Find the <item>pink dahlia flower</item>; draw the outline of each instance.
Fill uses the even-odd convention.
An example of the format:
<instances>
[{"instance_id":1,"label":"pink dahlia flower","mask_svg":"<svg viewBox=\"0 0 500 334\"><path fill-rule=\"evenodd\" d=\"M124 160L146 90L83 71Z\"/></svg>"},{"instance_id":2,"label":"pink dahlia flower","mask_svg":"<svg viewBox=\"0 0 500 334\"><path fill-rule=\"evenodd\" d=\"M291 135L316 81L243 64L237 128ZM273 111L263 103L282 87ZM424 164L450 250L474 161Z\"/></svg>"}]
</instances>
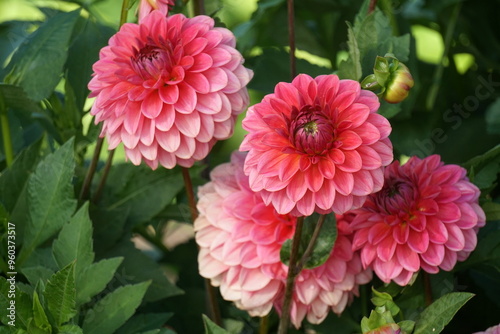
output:
<instances>
[{"instance_id":1,"label":"pink dahlia flower","mask_svg":"<svg viewBox=\"0 0 500 334\"><path fill-rule=\"evenodd\" d=\"M223 298L234 302L236 306L247 311L253 316L264 316L270 311L273 305L281 311L288 267L280 262L280 249L285 240L292 238L295 229L296 217L289 215L279 215L272 206L265 206L261 197L250 189L247 176L243 173L244 153L234 153L230 163L218 166L211 173L212 181L199 188L198 209L200 213L194 224L197 242L200 247L198 260L201 275L211 280L212 285L219 286ZM358 291L358 285L366 283L371 279L371 270L363 270L359 255L352 251L349 225L341 219L338 223L338 238L330 257L322 266L309 270L304 270L298 275L294 292L291 311L293 324L298 328L305 317L312 323L319 323L326 317L330 309L339 314Z\"/></svg>"},{"instance_id":2,"label":"pink dahlia flower","mask_svg":"<svg viewBox=\"0 0 500 334\"><path fill-rule=\"evenodd\" d=\"M275 87L275 92L264 97L263 101L249 108L247 115L243 122L243 128L249 132L241 145L240 150L249 152L245 162L245 173L248 175L251 189L261 194L265 204L272 204L280 214L302 215L307 216L315 212L325 214L333 211L339 214L361 206L368 195L381 189L383 184L383 172L381 168L393 160L392 145L388 137L392 129L387 119L377 113L379 102L377 96L369 91L361 90L358 82L350 80L341 80L335 75L323 75L314 79L307 75L301 73L290 83L280 83Z\"/></svg>"},{"instance_id":3,"label":"pink dahlia flower","mask_svg":"<svg viewBox=\"0 0 500 334\"><path fill-rule=\"evenodd\" d=\"M485 331L473 333L474 334L500 334L500 325L496 325L498 326L494 326L487 329Z\"/></svg>"},{"instance_id":4,"label":"pink dahlia flower","mask_svg":"<svg viewBox=\"0 0 500 334\"><path fill-rule=\"evenodd\" d=\"M214 20L207 16L188 18L180 14L167 17L158 11L154 11L139 24L126 23L100 52L100 58L93 66L94 74L89 84L90 96L97 98L91 110L96 122L103 122L101 136L107 135L110 150L123 141L127 158L137 165L143 160L154 170L159 164L167 168L172 168L177 164L186 167L192 166L194 162L205 158L217 140L226 139L232 135L235 119L248 105L248 94L245 86L251 78L252 72L242 66L243 58L235 48L235 36L227 29L214 27Z\"/></svg>"},{"instance_id":5,"label":"pink dahlia flower","mask_svg":"<svg viewBox=\"0 0 500 334\"><path fill-rule=\"evenodd\" d=\"M439 268L448 271L454 267L457 261L464 261L476 246L478 228L485 225L485 214L478 204L479 189L467 180L465 169L457 165L445 165L437 154L423 159L412 157L404 166L395 161L385 171L385 183L382 191L369 196L362 208L352 211L355 217L350 225L354 231L353 250L361 249L361 258L365 268L371 266L379 278L386 283L393 279L399 285L407 285L413 274L421 268L428 273L437 273Z\"/></svg>"},{"instance_id":6,"label":"pink dahlia flower","mask_svg":"<svg viewBox=\"0 0 500 334\"><path fill-rule=\"evenodd\" d=\"M175 6L175 0L140 0L138 8L138 19L140 23L149 13L155 10L159 11L166 16L171 8Z\"/></svg>"}]
</instances>

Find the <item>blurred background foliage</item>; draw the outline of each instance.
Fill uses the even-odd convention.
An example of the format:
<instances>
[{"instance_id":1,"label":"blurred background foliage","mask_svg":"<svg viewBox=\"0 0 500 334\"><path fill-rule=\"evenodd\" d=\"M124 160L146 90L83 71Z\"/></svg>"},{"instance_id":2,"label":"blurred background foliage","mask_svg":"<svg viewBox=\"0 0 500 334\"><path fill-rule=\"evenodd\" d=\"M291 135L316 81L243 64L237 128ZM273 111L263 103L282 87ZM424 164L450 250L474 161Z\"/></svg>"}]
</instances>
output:
<instances>
[{"instance_id":1,"label":"blurred background foliage","mask_svg":"<svg viewBox=\"0 0 500 334\"><path fill-rule=\"evenodd\" d=\"M408 65L416 82L407 101L397 106L382 103L381 112L390 118L395 156L404 159L412 155L426 156L439 153L445 162L461 164L469 168L473 180L484 192L482 200L488 207L489 224L480 232L480 246L468 262L458 266L455 272L432 275L435 298L451 291L468 291L477 294L445 330L446 333L470 333L500 323L500 247L498 222L500 218L498 178L500 167L500 49L500 0L467 1L461 0L378 0L378 21L365 23L362 15L355 19L363 5L362 0L308 0L295 3L298 72L316 75L334 73L349 79L353 48L348 39L348 31L364 23L374 25L373 40L358 40L357 48L366 56L359 60L363 77L371 73L376 50L386 47ZM27 175L17 175L24 183L43 154L52 151L73 137L76 165L73 180L75 198L79 192L99 131L88 112L91 104L86 87L99 51L118 27L121 5L119 0L23 0L0 0L0 80L22 83L27 95L12 86L0 84L0 93L8 105L8 117L15 155L29 147L39 150L26 163ZM125 163L124 152L118 148L107 185L98 201L89 206L96 260L124 257L118 271L126 284L154 279L137 314L156 312L172 312L167 323L178 333L201 333L203 326L200 315L205 312L203 283L197 272L197 249L190 233L181 233L180 241L167 239L190 221L178 169L153 171ZM238 46L255 75L249 86L252 104L256 103L280 81L290 81L286 0L205 0L207 13L217 18L217 24L228 27L237 36ZM28 40L54 20L60 20L55 43L62 52L52 58L36 59L36 50L26 49L39 64L48 64L42 72L33 73L16 61L15 50L25 47ZM359 319L368 312L367 291L362 290L362 296L340 318L332 314L319 326L306 325L304 330L313 329L319 332L353 333L359 330ZM396 300L411 320L424 305L420 276L413 286L402 288L391 285L384 289L395 295L403 291ZM230 333L254 333L259 321L220 299L222 314ZM215 146L209 162L210 167L228 161L230 152L238 148L244 135L241 125L242 115L232 138ZM178 0L174 11L192 15L191 5ZM207 182L200 168L192 171L196 185ZM22 191L1 189L4 201L7 196L22 197ZM0 137L0 171L6 168L4 146ZM53 82L52 87L30 86L29 82ZM278 317L274 312L270 318L270 329L276 328ZM98 169L101 173L108 154L104 151ZM129 22L135 22L135 8L129 11ZM98 184L95 180L91 190L94 195ZM60 13L79 10L61 18Z\"/></svg>"}]
</instances>

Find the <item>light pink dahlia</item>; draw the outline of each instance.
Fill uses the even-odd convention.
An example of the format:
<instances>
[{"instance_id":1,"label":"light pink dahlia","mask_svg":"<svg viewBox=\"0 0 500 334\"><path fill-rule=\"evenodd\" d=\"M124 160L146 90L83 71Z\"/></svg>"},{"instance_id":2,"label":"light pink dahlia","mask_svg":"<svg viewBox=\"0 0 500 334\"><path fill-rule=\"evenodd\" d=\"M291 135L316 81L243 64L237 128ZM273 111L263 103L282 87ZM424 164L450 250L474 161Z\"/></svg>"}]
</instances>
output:
<instances>
[{"instance_id":1,"label":"light pink dahlia","mask_svg":"<svg viewBox=\"0 0 500 334\"><path fill-rule=\"evenodd\" d=\"M154 11L139 24L126 23L109 41L109 45L100 50L100 58L93 66L94 74L89 84L90 96L97 98L91 110L96 122L103 122L101 136L107 136L110 150L123 141L127 157L137 166L143 159L153 170L160 164L167 168L172 168L177 164L186 167L192 166L194 162L205 158L217 140L226 139L232 135L235 119L248 105L248 95L246 87L253 73L242 66L243 58L235 48L235 37L228 29L215 27L213 19L207 16L188 18L180 14L167 17L159 11Z\"/></svg>"},{"instance_id":2,"label":"light pink dahlia","mask_svg":"<svg viewBox=\"0 0 500 334\"><path fill-rule=\"evenodd\" d=\"M197 242L200 247L198 261L201 275L211 280L212 285L219 286L223 298L233 302L241 309L247 310L252 316L265 316L273 306L281 310L288 267L280 262L280 249L285 240L292 238L295 227L296 217L289 215L279 215L272 206L265 206L261 197L250 189L247 176L243 173L245 155L241 153L234 153L230 163L218 166L211 173L212 181L199 188L198 209L200 213L194 224ZM305 317L312 323L319 323L326 317L330 309L337 313L341 313L347 304L358 291L358 285L366 283L371 279L371 270L363 270L359 255L352 251L349 225L341 219L338 223L338 238L330 258L322 266L309 270L303 270L297 278L292 303L292 322L298 328Z\"/></svg>"},{"instance_id":3,"label":"light pink dahlia","mask_svg":"<svg viewBox=\"0 0 500 334\"><path fill-rule=\"evenodd\" d=\"M242 143L240 150L249 152L245 162L245 173L249 175L250 187L261 194L265 204L272 204L280 214L310 215L315 211L321 213L343 213L350 209L360 207L368 195L381 189L383 182L382 166L388 165L393 160L392 145L388 137L392 129L387 119L376 113L379 103L377 96L369 91L361 90L358 82L350 80L341 80L335 75L323 75L314 79L307 75L301 73L290 83L280 83L275 87L275 92L264 97L263 101L249 108L247 115L243 122L243 128L249 132Z\"/></svg>"},{"instance_id":4,"label":"light pink dahlia","mask_svg":"<svg viewBox=\"0 0 500 334\"><path fill-rule=\"evenodd\" d=\"M500 325L496 325L496 326L491 327L485 330L485 331L473 333L474 334L500 334Z\"/></svg>"},{"instance_id":5,"label":"light pink dahlia","mask_svg":"<svg viewBox=\"0 0 500 334\"><path fill-rule=\"evenodd\" d=\"M154 10L159 10L162 14L167 15L171 8L175 6L175 0L140 0L138 8L138 18L140 22L150 13Z\"/></svg>"},{"instance_id":6,"label":"light pink dahlia","mask_svg":"<svg viewBox=\"0 0 500 334\"><path fill-rule=\"evenodd\" d=\"M478 203L479 189L467 180L465 169L457 165L445 165L437 154L423 159L414 156L405 164L401 166L397 160L385 169L385 184L381 191L368 197L362 208L352 211L355 217L350 225L354 231L353 250L361 249L361 258L365 268L371 266L379 278L386 283L393 279L399 285L407 285L413 274L421 268L428 273L437 273L439 268L448 271L454 267L457 261L464 261L476 246L478 228L485 225L485 215Z\"/></svg>"}]
</instances>

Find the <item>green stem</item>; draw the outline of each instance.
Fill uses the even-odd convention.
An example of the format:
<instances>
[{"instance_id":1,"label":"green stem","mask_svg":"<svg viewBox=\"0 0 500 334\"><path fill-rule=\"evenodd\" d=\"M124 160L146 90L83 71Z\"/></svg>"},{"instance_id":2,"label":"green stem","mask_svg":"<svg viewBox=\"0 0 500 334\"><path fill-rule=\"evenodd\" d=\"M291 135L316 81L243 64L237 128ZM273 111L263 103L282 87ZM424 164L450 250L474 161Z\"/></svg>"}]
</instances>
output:
<instances>
[{"instance_id":1,"label":"green stem","mask_svg":"<svg viewBox=\"0 0 500 334\"><path fill-rule=\"evenodd\" d=\"M395 36L399 36L399 28L394 14L394 10L392 6L393 1L389 0L381 0L380 5L383 11L388 18L389 18L392 30L392 34Z\"/></svg>"},{"instance_id":2,"label":"green stem","mask_svg":"<svg viewBox=\"0 0 500 334\"><path fill-rule=\"evenodd\" d=\"M292 242L292 246L289 263L285 291L284 302L278 330L278 334L287 334L290 322L290 318L291 304L294 286L294 282L297 274L296 269L298 258L299 248L303 225L304 217L298 217L295 231Z\"/></svg>"},{"instance_id":3,"label":"green stem","mask_svg":"<svg viewBox=\"0 0 500 334\"><path fill-rule=\"evenodd\" d=\"M422 275L424 287L425 298L425 302L426 306L427 306L431 305L433 301L432 292L432 288L430 279L430 275L426 272L423 272L422 270Z\"/></svg>"},{"instance_id":4,"label":"green stem","mask_svg":"<svg viewBox=\"0 0 500 334\"><path fill-rule=\"evenodd\" d=\"M97 203L98 202L100 198L105 185L105 183L111 167L112 166L112 162L115 151L113 150L111 151L110 151L104 168L102 176L95 194L92 201L93 203Z\"/></svg>"},{"instance_id":5,"label":"green stem","mask_svg":"<svg viewBox=\"0 0 500 334\"><path fill-rule=\"evenodd\" d=\"M14 160L14 156L13 147L11 139L10 129L7 111L3 95L0 91L0 120L2 132L2 137L4 145L4 152L6 160L7 167L11 166Z\"/></svg>"},{"instance_id":6,"label":"green stem","mask_svg":"<svg viewBox=\"0 0 500 334\"><path fill-rule=\"evenodd\" d=\"M99 137L97 140L95 149L94 150L94 154L85 178L84 183L81 190L79 198L80 201L86 200L88 197L91 183L96 170L103 144L104 139ZM129 7L129 0L123 0L120 15L119 29L127 20L128 13ZM104 187L105 181L106 181L107 173L103 173L103 178L100 183L99 188ZM113 150L109 152L108 160L113 158ZM100 196L100 192L102 190L101 188L96 196Z\"/></svg>"},{"instance_id":7,"label":"green stem","mask_svg":"<svg viewBox=\"0 0 500 334\"><path fill-rule=\"evenodd\" d=\"M295 78L296 74L296 65L295 48L296 50L295 43L295 38L294 15L294 0L287 0L288 22L289 37L290 59L290 73L291 79Z\"/></svg>"},{"instance_id":8,"label":"green stem","mask_svg":"<svg viewBox=\"0 0 500 334\"><path fill-rule=\"evenodd\" d=\"M430 87L426 102L426 108L429 112L434 108L435 102L438 94L443 73L446 59L448 55L452 40L453 35L455 28L459 15L461 7L461 3L459 1L454 7L446 29L445 41L445 45L441 60L434 74L431 87Z\"/></svg>"},{"instance_id":9,"label":"green stem","mask_svg":"<svg viewBox=\"0 0 500 334\"><path fill-rule=\"evenodd\" d=\"M207 293L207 300L209 316L217 325L222 326L222 321L215 291L211 284L209 280L205 278L204 283L205 289ZM198 216L198 212L196 206L196 201L194 193L191 179L188 168L182 167L182 173L189 205L192 221L194 222Z\"/></svg>"},{"instance_id":10,"label":"green stem","mask_svg":"<svg viewBox=\"0 0 500 334\"><path fill-rule=\"evenodd\" d=\"M267 315L265 316L260 318L259 329L258 334L268 334L269 324L269 315Z\"/></svg>"},{"instance_id":11,"label":"green stem","mask_svg":"<svg viewBox=\"0 0 500 334\"><path fill-rule=\"evenodd\" d=\"M319 236L322 227L326 217L326 215L321 215L316 225L308 245L297 266L295 270L296 271L296 275L298 275L303 268L306 262L308 261L311 254L314 248L314 246Z\"/></svg>"},{"instance_id":12,"label":"green stem","mask_svg":"<svg viewBox=\"0 0 500 334\"><path fill-rule=\"evenodd\" d=\"M205 15L205 11L204 0L193 0L193 5L194 15Z\"/></svg>"}]
</instances>

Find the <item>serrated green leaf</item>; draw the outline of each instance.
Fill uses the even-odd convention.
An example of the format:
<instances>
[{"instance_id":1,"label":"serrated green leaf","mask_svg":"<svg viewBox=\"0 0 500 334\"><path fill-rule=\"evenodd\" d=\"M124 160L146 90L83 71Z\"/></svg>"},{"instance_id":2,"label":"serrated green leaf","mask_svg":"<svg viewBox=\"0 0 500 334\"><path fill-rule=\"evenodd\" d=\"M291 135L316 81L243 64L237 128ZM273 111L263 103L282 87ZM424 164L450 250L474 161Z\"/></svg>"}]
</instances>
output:
<instances>
[{"instance_id":1,"label":"serrated green leaf","mask_svg":"<svg viewBox=\"0 0 500 334\"><path fill-rule=\"evenodd\" d=\"M55 272L51 269L41 265L37 265L35 266L31 266L22 268L21 271L22 273L32 285L36 285L36 283L40 280L44 281L45 283L54 273Z\"/></svg>"},{"instance_id":2,"label":"serrated green leaf","mask_svg":"<svg viewBox=\"0 0 500 334\"><path fill-rule=\"evenodd\" d=\"M332 252L337 236L337 231L335 214L320 215L314 212L313 215L306 217L304 223L299 248L299 259L302 257L311 239L319 219L324 219L324 222L322 226L312 252L310 256L305 263L304 268L307 269L311 269L322 265L329 257ZM282 246L280 253L280 258L283 263L288 265L291 251L292 240L288 238Z\"/></svg>"},{"instance_id":3,"label":"serrated green leaf","mask_svg":"<svg viewBox=\"0 0 500 334\"><path fill-rule=\"evenodd\" d=\"M133 334L153 330L157 330L163 326L174 313L149 313L147 314L140 314L136 315L131 318L121 327L116 332L116 334Z\"/></svg>"},{"instance_id":4,"label":"serrated green leaf","mask_svg":"<svg viewBox=\"0 0 500 334\"><path fill-rule=\"evenodd\" d=\"M444 328L452 319L454 316L463 305L475 295L471 293L461 292L453 292L443 296L434 302L429 306L420 314L415 323L415 330L412 334L417 334L440 333Z\"/></svg>"},{"instance_id":5,"label":"serrated green leaf","mask_svg":"<svg viewBox=\"0 0 500 334\"><path fill-rule=\"evenodd\" d=\"M205 334L230 334L226 330L220 327L210 320L205 314L202 315L205 329Z\"/></svg>"},{"instance_id":6,"label":"serrated green leaf","mask_svg":"<svg viewBox=\"0 0 500 334\"><path fill-rule=\"evenodd\" d=\"M39 153L41 144L41 140L28 147L19 154L14 161L11 167L3 171L0 175L0 189L3 189L0 193L0 203L1 201L8 212L12 212L16 205L29 177L34 170L36 165L39 160ZM16 234L21 232L17 229Z\"/></svg>"},{"instance_id":7,"label":"serrated green leaf","mask_svg":"<svg viewBox=\"0 0 500 334\"><path fill-rule=\"evenodd\" d=\"M75 301L76 297L75 282L75 262L71 262L65 267L50 278L46 286L45 293L44 295L47 302L48 309L53 317L57 327L70 320L77 313L75 309L76 305Z\"/></svg>"},{"instance_id":8,"label":"serrated green leaf","mask_svg":"<svg viewBox=\"0 0 500 334\"><path fill-rule=\"evenodd\" d=\"M73 324L67 324L58 328L58 334L83 334L83 330L78 326Z\"/></svg>"},{"instance_id":9,"label":"serrated green leaf","mask_svg":"<svg viewBox=\"0 0 500 334\"><path fill-rule=\"evenodd\" d=\"M483 204L482 203L482 208L484 211L486 216L486 220L489 221L493 221L500 220L500 204L495 202L487 202Z\"/></svg>"},{"instance_id":10,"label":"serrated green leaf","mask_svg":"<svg viewBox=\"0 0 500 334\"><path fill-rule=\"evenodd\" d=\"M72 215L76 207L76 201L74 198L73 188L71 183L75 165L73 154L73 138L67 142L55 152L47 156L37 167L35 171L30 177L28 183L28 195L29 219L26 230L24 244L17 261L19 266L33 252L35 248L55 234Z\"/></svg>"},{"instance_id":11,"label":"serrated green leaf","mask_svg":"<svg viewBox=\"0 0 500 334\"><path fill-rule=\"evenodd\" d=\"M500 163L496 161L492 161L485 165L479 170L475 170L475 175L472 181L478 188L482 190L490 188L494 183L497 179Z\"/></svg>"},{"instance_id":12,"label":"serrated green leaf","mask_svg":"<svg viewBox=\"0 0 500 334\"><path fill-rule=\"evenodd\" d=\"M82 328L84 333L89 334L113 334L115 330L125 323L132 315L140 304L151 282L143 282L138 284L124 286L115 290L96 303L92 309L88 311L84 319Z\"/></svg>"},{"instance_id":13,"label":"serrated green leaf","mask_svg":"<svg viewBox=\"0 0 500 334\"><path fill-rule=\"evenodd\" d=\"M28 332L30 332L38 330L44 333L50 334L52 330L52 327L49 322L45 311L40 301L38 293L35 291L33 298L33 321L28 326Z\"/></svg>"},{"instance_id":14,"label":"serrated green leaf","mask_svg":"<svg viewBox=\"0 0 500 334\"><path fill-rule=\"evenodd\" d=\"M153 171L149 168L137 167L130 164L120 164L112 167L107 183L108 192L103 194L101 203L105 203L107 210L111 211L116 210L129 210L128 224L133 225L150 220L164 208L183 188L183 180L178 169L169 170L165 169L160 169Z\"/></svg>"},{"instance_id":15,"label":"serrated green leaf","mask_svg":"<svg viewBox=\"0 0 500 334\"><path fill-rule=\"evenodd\" d=\"M362 75L362 70L360 56L360 51L356 39L354 31L351 24L347 22L348 28L348 38L349 58L341 62L339 66L338 74L341 79L351 79L357 81L361 79Z\"/></svg>"},{"instance_id":16,"label":"serrated green leaf","mask_svg":"<svg viewBox=\"0 0 500 334\"><path fill-rule=\"evenodd\" d=\"M106 254L106 257L124 256L124 260L119 270L122 275L122 279L126 282L131 283L138 283L149 279L153 281L144 299L149 302L156 301L165 298L181 294L184 292L174 285L168 280L158 264L149 257L139 250L135 248L133 244L128 239L119 244Z\"/></svg>"},{"instance_id":17,"label":"serrated green leaf","mask_svg":"<svg viewBox=\"0 0 500 334\"><path fill-rule=\"evenodd\" d=\"M8 83L23 87L23 88L31 99L38 101L48 97L52 92L61 79L61 75L64 64L67 58L67 52L69 40L71 36L74 24L79 16L79 9L73 12L58 14L46 21L22 43L14 54L4 73L5 75L4 81Z\"/></svg>"},{"instance_id":18,"label":"serrated green leaf","mask_svg":"<svg viewBox=\"0 0 500 334\"><path fill-rule=\"evenodd\" d=\"M0 83L0 96L2 96L6 106L15 110L21 112L26 115L29 115L34 112L42 112L40 105L28 97L22 87L17 86L3 83Z\"/></svg>"},{"instance_id":19,"label":"serrated green leaf","mask_svg":"<svg viewBox=\"0 0 500 334\"><path fill-rule=\"evenodd\" d=\"M410 320L404 320L402 321L397 323L397 324L401 329L401 334L409 334L413 332L415 326L415 322Z\"/></svg>"},{"instance_id":20,"label":"serrated green leaf","mask_svg":"<svg viewBox=\"0 0 500 334\"><path fill-rule=\"evenodd\" d=\"M104 259L85 268L81 274L77 276L76 283L77 290L76 299L77 307L89 301L93 297L105 289L106 285L113 279L117 269L124 259L121 256L116 258Z\"/></svg>"},{"instance_id":21,"label":"serrated green leaf","mask_svg":"<svg viewBox=\"0 0 500 334\"><path fill-rule=\"evenodd\" d=\"M94 255L92 241L92 223L90 220L88 212L88 201L79 209L71 219L68 224L64 225L60 232L58 237L54 242L52 247L55 260L61 268L76 260L75 270L77 277L81 274L83 270L89 266L94 260Z\"/></svg>"},{"instance_id":22,"label":"serrated green leaf","mask_svg":"<svg viewBox=\"0 0 500 334\"><path fill-rule=\"evenodd\" d=\"M5 310L5 312L0 312L0 322L6 325L15 320L15 327L19 329L26 329L28 324L28 320L33 317L31 298L25 293L19 289L18 284L15 284L15 293L10 289L11 285L11 281L7 281L5 277L0 277L0 309ZM8 317L11 313L10 309L14 308L12 317ZM11 300L16 301L13 307L11 301Z\"/></svg>"}]
</instances>

